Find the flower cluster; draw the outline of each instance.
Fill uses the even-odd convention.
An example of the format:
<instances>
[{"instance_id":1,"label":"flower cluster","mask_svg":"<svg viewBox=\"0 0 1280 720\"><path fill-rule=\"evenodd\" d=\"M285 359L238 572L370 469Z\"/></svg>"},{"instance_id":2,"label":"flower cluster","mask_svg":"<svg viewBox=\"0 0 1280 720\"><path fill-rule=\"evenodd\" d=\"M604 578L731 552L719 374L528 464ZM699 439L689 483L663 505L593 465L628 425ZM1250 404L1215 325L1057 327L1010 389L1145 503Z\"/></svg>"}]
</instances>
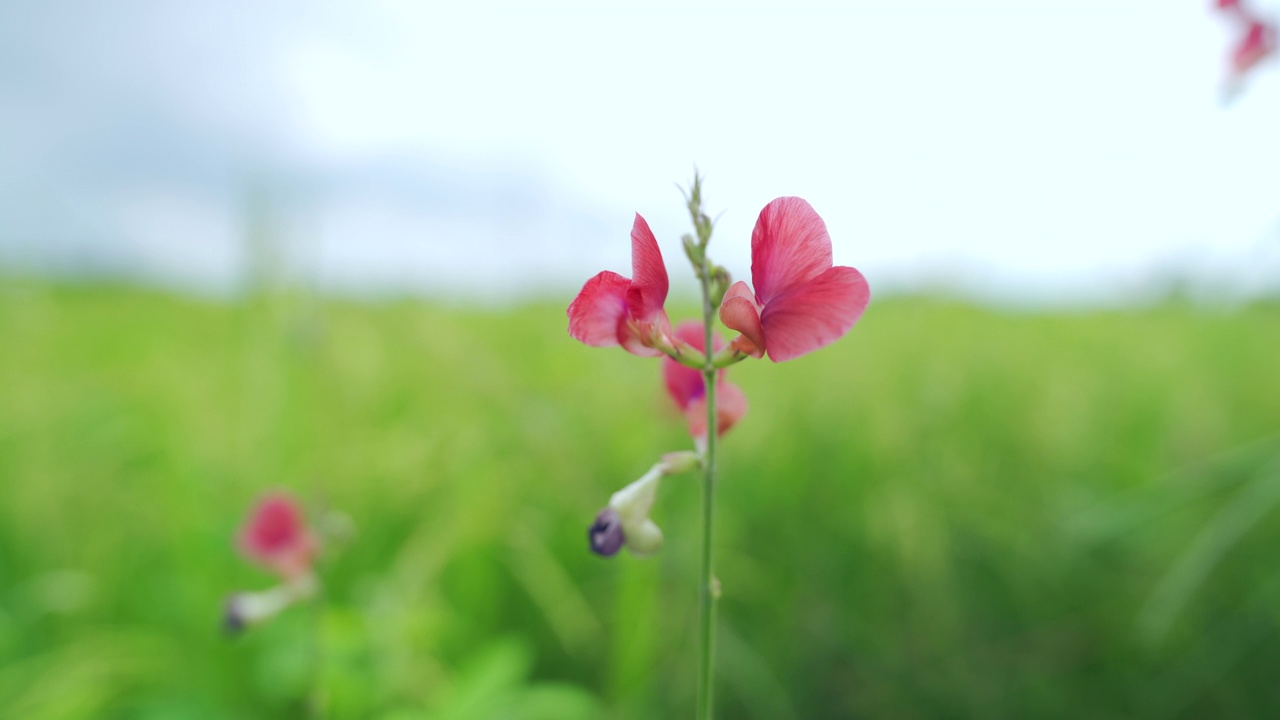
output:
<instances>
[{"instance_id":1,"label":"flower cluster","mask_svg":"<svg viewBox=\"0 0 1280 720\"><path fill-rule=\"evenodd\" d=\"M1231 24L1235 37L1228 56L1227 73L1224 83L1224 94L1229 99L1239 93L1246 76L1277 50L1277 30L1274 21L1265 18L1246 5L1244 0L1214 0L1214 7Z\"/></svg>"},{"instance_id":2,"label":"flower cluster","mask_svg":"<svg viewBox=\"0 0 1280 720\"><path fill-rule=\"evenodd\" d=\"M730 285L727 272L707 261L705 250L711 233L711 220L701 213L699 183L696 179L688 200L698 237L684 236L685 249L724 325L740 334L727 344L702 324L691 320L673 329L664 306L669 288L667 271L656 238L644 218L636 214L631 233L632 278L606 270L589 279L567 309L569 335L591 347L619 346L636 356L662 357L662 377L669 396L684 415L697 453L670 453L639 479L615 493L588 532L591 550L611 557L625 544L635 555L650 555L662 545L662 532L649 518L660 478L699 466L712 428L707 406L709 396L715 396L714 435L726 433L746 414L747 400L740 388L724 379L727 367L748 357L759 359L767 355L773 363L791 360L835 342L855 324L869 302L869 289L861 273L852 267L834 266L831 240L822 218L805 200L793 197L776 198L761 211L751 238L752 287L741 281ZM714 394L707 386L714 377Z\"/></svg>"},{"instance_id":3,"label":"flower cluster","mask_svg":"<svg viewBox=\"0 0 1280 720\"><path fill-rule=\"evenodd\" d=\"M282 583L265 591L234 593L226 602L224 624L229 632L238 632L251 625L272 617L291 605L312 597L319 587L312 567L320 546L316 537L307 525L301 508L293 498L281 492L274 492L261 498L238 534L237 545L244 556L278 576Z\"/></svg>"}]
</instances>

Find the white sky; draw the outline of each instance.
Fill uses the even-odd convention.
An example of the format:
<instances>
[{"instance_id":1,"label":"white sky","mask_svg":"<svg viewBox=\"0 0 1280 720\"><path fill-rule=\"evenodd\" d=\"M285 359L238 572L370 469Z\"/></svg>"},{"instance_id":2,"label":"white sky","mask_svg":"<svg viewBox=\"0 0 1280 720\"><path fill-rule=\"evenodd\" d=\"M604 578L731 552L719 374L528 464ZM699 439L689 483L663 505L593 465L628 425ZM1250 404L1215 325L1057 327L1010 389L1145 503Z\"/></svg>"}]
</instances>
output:
<instances>
[{"instance_id":1,"label":"white sky","mask_svg":"<svg viewBox=\"0 0 1280 720\"><path fill-rule=\"evenodd\" d=\"M313 263L329 274L365 274L376 282L428 282L433 262L453 281L540 286L533 274L559 285L606 268L626 272L631 212L647 216L676 276L682 275L678 238L688 228L674 183L687 183L695 163L705 173L708 208L723 211L712 253L739 278L748 274L749 231L760 208L776 195L803 195L825 217L834 239L836 262L861 268L873 286L945 282L999 296L1058 298L1131 296L1160 272L1189 269L1251 288L1279 271L1276 228L1280 218L1280 69L1274 61L1259 70L1236 103L1224 107L1217 96L1230 36L1206 1L994 1L917 0L911 3L581 2L527 10L528 3L429 3L425 2L281 3L262 14L250 3L233 10L161 11L150 28L129 26L122 42L151 48L157 98L257 147L288 175L391 158L467 173L472 184L505 177L535 187L534 196L598 221L599 235L555 222L530 231L527 243L506 208L494 207L495 224L435 222L395 202L331 194L299 231L314 239ZM201 226L233 234L238 223L167 191L128 204L130 223L162 235L183 217L202 217ZM242 45L249 61L225 62Z\"/></svg>"}]
</instances>

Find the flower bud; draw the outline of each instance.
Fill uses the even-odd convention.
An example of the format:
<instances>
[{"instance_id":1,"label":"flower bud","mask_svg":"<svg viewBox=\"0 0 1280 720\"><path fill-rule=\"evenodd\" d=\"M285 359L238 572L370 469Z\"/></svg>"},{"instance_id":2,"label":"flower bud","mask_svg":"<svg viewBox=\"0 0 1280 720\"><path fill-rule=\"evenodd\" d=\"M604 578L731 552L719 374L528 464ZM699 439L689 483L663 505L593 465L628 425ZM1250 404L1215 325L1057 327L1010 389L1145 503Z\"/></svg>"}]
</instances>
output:
<instances>
[{"instance_id":1,"label":"flower bud","mask_svg":"<svg viewBox=\"0 0 1280 720\"><path fill-rule=\"evenodd\" d=\"M712 269L711 278L712 282L711 295L711 302L713 307L719 308L729 287L732 283L731 277L727 270L720 266L716 266Z\"/></svg>"},{"instance_id":2,"label":"flower bud","mask_svg":"<svg viewBox=\"0 0 1280 720\"><path fill-rule=\"evenodd\" d=\"M227 634L233 635L241 632L249 626L273 617L295 600L284 585L269 590L260 592L240 592L229 597L225 604L223 626Z\"/></svg>"},{"instance_id":3,"label":"flower bud","mask_svg":"<svg viewBox=\"0 0 1280 720\"><path fill-rule=\"evenodd\" d=\"M591 551L605 557L614 556L621 548L625 540L619 514L611 507L606 507L598 515L588 532Z\"/></svg>"},{"instance_id":4,"label":"flower bud","mask_svg":"<svg viewBox=\"0 0 1280 720\"><path fill-rule=\"evenodd\" d=\"M687 257L695 268L701 267L705 257L704 250L699 245L692 235L686 234L682 236L682 243Z\"/></svg>"},{"instance_id":5,"label":"flower bud","mask_svg":"<svg viewBox=\"0 0 1280 720\"><path fill-rule=\"evenodd\" d=\"M254 592L240 592L229 596L224 606L223 627L228 634L237 634L250 626L273 617L291 605L314 596L318 590L318 582L311 573L293 577L287 582L264 591Z\"/></svg>"},{"instance_id":6,"label":"flower bud","mask_svg":"<svg viewBox=\"0 0 1280 720\"><path fill-rule=\"evenodd\" d=\"M646 517L626 530L626 538L628 550L637 557L646 557L654 554L660 550L664 541L662 530L653 521Z\"/></svg>"},{"instance_id":7,"label":"flower bud","mask_svg":"<svg viewBox=\"0 0 1280 720\"><path fill-rule=\"evenodd\" d=\"M649 517L662 476L686 472L696 468L701 461L697 453L682 451L667 454L640 478L613 494L607 506L598 515L588 531L591 551L606 557L614 555L625 545L632 554L639 557L651 555L661 549L664 540L662 531Z\"/></svg>"}]
</instances>

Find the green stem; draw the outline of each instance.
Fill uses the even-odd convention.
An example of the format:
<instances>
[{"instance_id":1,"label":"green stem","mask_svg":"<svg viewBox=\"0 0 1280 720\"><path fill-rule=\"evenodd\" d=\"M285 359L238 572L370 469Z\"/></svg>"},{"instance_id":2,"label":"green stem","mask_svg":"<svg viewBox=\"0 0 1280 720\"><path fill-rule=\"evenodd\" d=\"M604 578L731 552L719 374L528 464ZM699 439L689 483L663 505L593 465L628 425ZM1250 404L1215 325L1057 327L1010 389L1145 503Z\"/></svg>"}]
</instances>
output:
<instances>
[{"instance_id":1,"label":"green stem","mask_svg":"<svg viewBox=\"0 0 1280 720\"><path fill-rule=\"evenodd\" d=\"M700 652L697 710L697 720L710 720L713 716L713 688L715 603L719 593L713 567L713 548L714 490L718 433L718 416L716 398L716 369L713 363L713 326L714 310L711 299L711 280L708 263L704 262L699 269L699 277L702 286L705 335L706 363L702 368L708 417L706 442L704 452L704 464L701 580L700 595Z\"/></svg>"}]
</instances>

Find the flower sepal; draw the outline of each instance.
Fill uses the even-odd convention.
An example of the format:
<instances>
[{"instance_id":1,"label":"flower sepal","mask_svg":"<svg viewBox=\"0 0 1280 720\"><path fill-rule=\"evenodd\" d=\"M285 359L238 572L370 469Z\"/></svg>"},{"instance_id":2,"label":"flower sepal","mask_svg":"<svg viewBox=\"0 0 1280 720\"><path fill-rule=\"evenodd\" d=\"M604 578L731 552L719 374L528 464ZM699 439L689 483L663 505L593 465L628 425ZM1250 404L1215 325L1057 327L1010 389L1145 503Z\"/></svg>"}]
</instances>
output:
<instances>
[{"instance_id":1,"label":"flower sepal","mask_svg":"<svg viewBox=\"0 0 1280 720\"><path fill-rule=\"evenodd\" d=\"M739 362L751 356L741 351L733 342L730 345L716 352L712 357L711 361L714 368L722 369Z\"/></svg>"},{"instance_id":2,"label":"flower sepal","mask_svg":"<svg viewBox=\"0 0 1280 720\"><path fill-rule=\"evenodd\" d=\"M676 336L667 338L664 344L655 346L672 360L683 366L700 371L705 369L707 360L701 349Z\"/></svg>"}]
</instances>

